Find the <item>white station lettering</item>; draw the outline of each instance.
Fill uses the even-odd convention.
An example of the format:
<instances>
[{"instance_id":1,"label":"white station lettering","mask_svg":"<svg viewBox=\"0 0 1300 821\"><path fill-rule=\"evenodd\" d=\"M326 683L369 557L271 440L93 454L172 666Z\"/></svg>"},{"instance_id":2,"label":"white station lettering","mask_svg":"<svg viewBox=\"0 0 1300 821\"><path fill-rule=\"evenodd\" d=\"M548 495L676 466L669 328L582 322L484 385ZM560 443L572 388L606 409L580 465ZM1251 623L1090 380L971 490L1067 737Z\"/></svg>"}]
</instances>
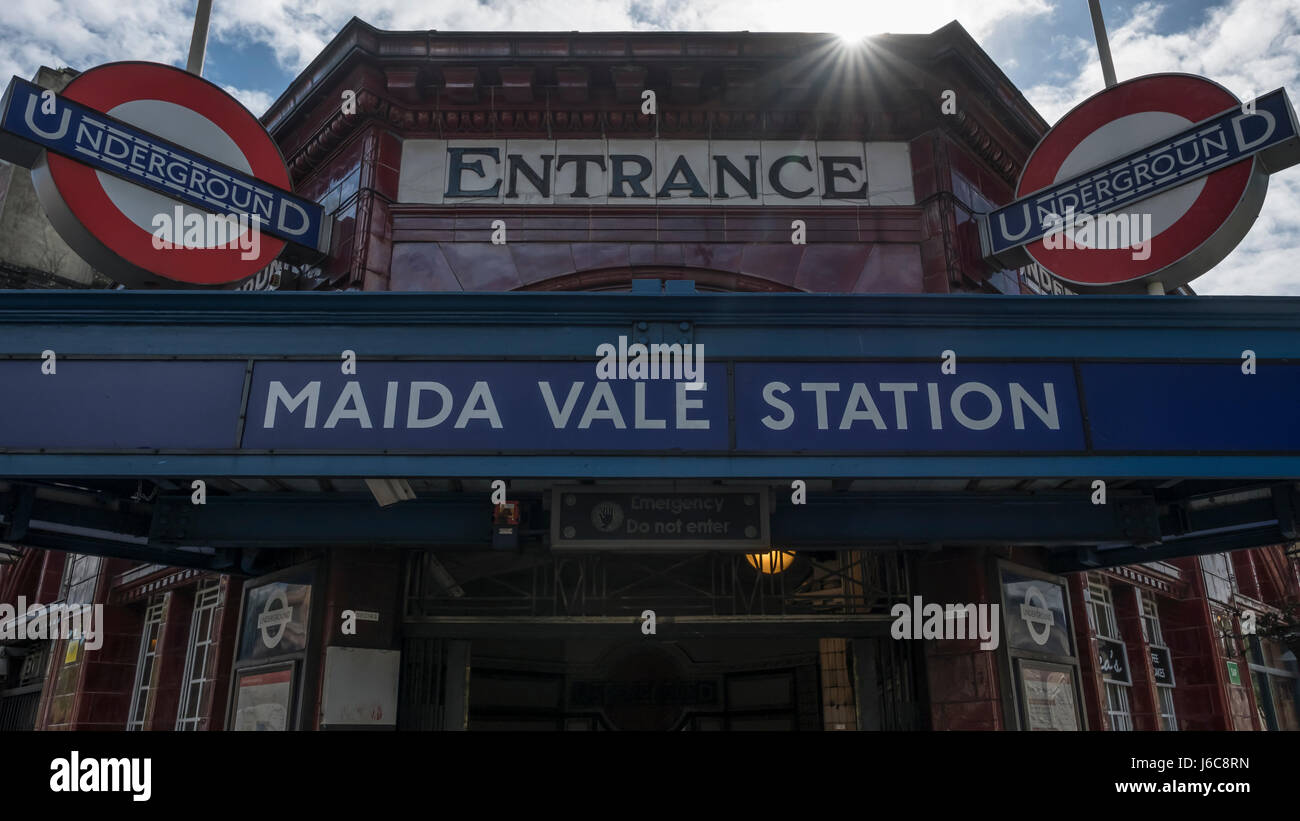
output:
<instances>
[{"instance_id":1,"label":"white station lettering","mask_svg":"<svg viewBox=\"0 0 1300 821\"><path fill-rule=\"evenodd\" d=\"M1014 430L1025 430L1030 417L1037 419L1035 425L1051 430L1061 430L1054 384L1045 381L1035 394L1018 382L1009 382L1004 396L989 385L978 381L965 381L952 389L946 402L941 399L938 382L921 384L913 382L881 382L872 387L862 382L803 382L793 386L779 381L765 383L762 390L763 401L773 411L760 420L769 430L786 430L796 422L796 403L814 415L818 430L852 430L860 423L878 430L906 430L919 423L909 412L926 412L919 424L929 424L931 430L943 430L945 416L964 429L979 431L988 430L1003 420L1008 409Z\"/></svg>"}]
</instances>

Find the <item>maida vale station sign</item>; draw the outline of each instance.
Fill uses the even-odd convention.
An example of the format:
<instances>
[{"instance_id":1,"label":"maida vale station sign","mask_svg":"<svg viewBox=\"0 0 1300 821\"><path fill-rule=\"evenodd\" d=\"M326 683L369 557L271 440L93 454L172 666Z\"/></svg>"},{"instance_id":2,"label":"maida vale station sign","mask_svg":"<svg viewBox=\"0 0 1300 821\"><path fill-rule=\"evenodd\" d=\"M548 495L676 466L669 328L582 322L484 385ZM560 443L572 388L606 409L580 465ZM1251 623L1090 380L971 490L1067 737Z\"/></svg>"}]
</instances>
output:
<instances>
[{"instance_id":1,"label":"maida vale station sign","mask_svg":"<svg viewBox=\"0 0 1300 821\"><path fill-rule=\"evenodd\" d=\"M11 389L0 410L0 447L4 452L500 454L556 453L629 454L1033 454L1261 452L1300 452L1300 430L1285 417L1300 401L1300 365L1276 364L1243 381L1237 368L1210 364L1097 362L965 362L959 375L940 376L932 362L706 360L701 384L678 380L599 379L589 361L365 361L354 375L343 375L337 362L298 360L68 360L59 362L59 378L46 377L28 361L0 361L0 381ZM1244 407L1255 415L1256 425L1237 425ZM1134 407L1168 409L1168 413L1133 413Z\"/></svg>"}]
</instances>

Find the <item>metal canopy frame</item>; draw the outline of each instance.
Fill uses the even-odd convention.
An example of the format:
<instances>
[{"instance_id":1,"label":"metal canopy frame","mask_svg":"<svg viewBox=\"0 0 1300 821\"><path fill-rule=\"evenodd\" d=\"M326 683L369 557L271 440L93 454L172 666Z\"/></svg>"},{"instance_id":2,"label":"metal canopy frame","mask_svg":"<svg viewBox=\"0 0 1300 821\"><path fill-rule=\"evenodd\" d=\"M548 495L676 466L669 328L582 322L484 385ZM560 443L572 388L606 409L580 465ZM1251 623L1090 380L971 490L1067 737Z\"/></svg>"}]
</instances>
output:
<instances>
[{"instance_id":1,"label":"metal canopy frame","mask_svg":"<svg viewBox=\"0 0 1300 821\"><path fill-rule=\"evenodd\" d=\"M909 599L909 557L901 551L853 551L800 553L782 573L763 574L741 554L712 551L678 552L654 554L596 553L545 555L434 554L430 551L412 552L407 561L403 624L413 635L462 637L524 631L533 635L626 634L629 625L638 625L645 610L658 611L657 638L728 635L881 636L887 632L892 604Z\"/></svg>"},{"instance_id":2,"label":"metal canopy frame","mask_svg":"<svg viewBox=\"0 0 1300 821\"><path fill-rule=\"evenodd\" d=\"M940 545L1029 545L1049 548L1049 567L1058 572L1107 567L1296 541L1300 527L1300 485L1289 483L1186 482L1171 484L1137 483L1113 491L1106 505L1092 505L1086 487L1070 490L824 492L811 494L806 504L793 505L781 485L773 486L772 545L801 553L844 550L928 550ZM460 492L424 493L418 498L381 509L369 495L341 492L230 493L214 489L204 505L193 505L188 494L126 492L141 485L92 479L75 483L0 481L0 542L236 573L263 571L279 549L388 546L455 556L465 554L528 555L537 560L551 561L545 494L534 491L510 492L524 514L518 551L494 551L490 526L492 508L486 493Z\"/></svg>"},{"instance_id":3,"label":"metal canopy frame","mask_svg":"<svg viewBox=\"0 0 1300 821\"><path fill-rule=\"evenodd\" d=\"M835 489L862 479L969 479L967 491L810 494L808 506L792 507L777 493L772 524L776 544L831 549L944 543L1041 544L1052 548L1056 570L1100 567L1294 540L1299 456L1273 454L1036 456L637 455L543 455L32 453L0 453L0 542L245 573L277 545L389 544L446 549L486 548L484 498L425 497L380 512L370 499L327 493L301 493L298 477L309 477L323 489L345 477L548 478L571 480L646 478L759 479L787 485L791 479L836 479ZM708 359L937 360L942 350L956 350L959 360L1238 361L1243 350L1255 350L1260 367L1300 360L1300 298L1266 297L1025 296L618 293L343 293L0 291L0 358L38 361L46 349L63 359L337 359L346 348L366 359L592 359L597 346L626 333L703 343ZM203 509L187 504L190 479L226 477L284 491L270 494L212 494ZM1060 480L1060 493L1015 489L987 494L976 487L997 479ZM1092 506L1084 486L1096 478L1115 488L1106 506ZM163 490L146 501L128 490L141 479Z\"/></svg>"},{"instance_id":4,"label":"metal canopy frame","mask_svg":"<svg viewBox=\"0 0 1300 821\"><path fill-rule=\"evenodd\" d=\"M1255 350L1261 369L1278 362L1300 361L1300 299L1272 297L1068 297L977 295L880 296L800 294L570 293L385 293L87 292L0 291L0 358L38 360L45 349L64 359L338 359L342 350L354 350L359 361L443 358L467 360L546 359L594 361L597 346L625 334L653 339L687 339L704 346L707 359L724 360L938 361L941 351L954 350L960 361L1150 360L1237 363L1243 350ZM396 453L0 453L0 477L304 476L617 478L622 477L1033 477L1290 479L1300 477L1300 455L1253 453L998 455L836 454L497 454L443 455Z\"/></svg>"}]
</instances>

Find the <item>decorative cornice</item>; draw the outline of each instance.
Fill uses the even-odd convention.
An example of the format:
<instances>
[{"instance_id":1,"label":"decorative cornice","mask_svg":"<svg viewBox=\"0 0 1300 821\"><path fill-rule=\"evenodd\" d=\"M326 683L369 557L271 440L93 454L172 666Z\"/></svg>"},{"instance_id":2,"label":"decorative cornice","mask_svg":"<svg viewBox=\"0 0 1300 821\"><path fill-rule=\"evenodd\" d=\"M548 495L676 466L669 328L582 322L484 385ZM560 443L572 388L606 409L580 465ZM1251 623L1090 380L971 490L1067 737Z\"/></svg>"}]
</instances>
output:
<instances>
[{"instance_id":1,"label":"decorative cornice","mask_svg":"<svg viewBox=\"0 0 1300 821\"><path fill-rule=\"evenodd\" d=\"M956 126L954 132L1008 184L1014 187L1018 181L1023 165L1013 157L1009 150L993 137L990 131L964 111L959 111L951 117Z\"/></svg>"},{"instance_id":2,"label":"decorative cornice","mask_svg":"<svg viewBox=\"0 0 1300 821\"><path fill-rule=\"evenodd\" d=\"M535 138L621 136L910 140L935 125L936 112L929 111L930 86L970 85L966 99L979 99L978 109L948 126L1011 184L1020 170L1014 158L1026 151L1019 137L1041 128L1027 102L956 22L928 35L881 35L861 55L852 53L834 35L801 33L546 32L510 33L385 32L353 18L262 117L288 157L295 180L303 180L361 125L372 120L412 135L526 137ZM639 110L642 88L657 92L658 121ZM341 88L357 91L358 114L343 115L338 100ZM1005 128L975 121L1007 119ZM850 78L860 73L871 79L860 85Z\"/></svg>"},{"instance_id":3,"label":"decorative cornice","mask_svg":"<svg viewBox=\"0 0 1300 821\"><path fill-rule=\"evenodd\" d=\"M1151 573L1143 572L1140 568L1145 566L1118 566L1104 571L1104 575L1109 575L1129 581L1166 594L1173 592L1176 583Z\"/></svg>"},{"instance_id":4,"label":"decorative cornice","mask_svg":"<svg viewBox=\"0 0 1300 821\"><path fill-rule=\"evenodd\" d=\"M302 181L350 136L373 122L411 135L438 138L516 137L542 139L573 137L705 138L828 139L901 139L921 123L919 110L882 112L850 111L825 113L813 110L777 110L754 108L663 108L658 123L636 105L617 108L541 107L462 107L445 109L401 103L364 88L356 95L357 114L334 112L287 159L295 184Z\"/></svg>"}]
</instances>

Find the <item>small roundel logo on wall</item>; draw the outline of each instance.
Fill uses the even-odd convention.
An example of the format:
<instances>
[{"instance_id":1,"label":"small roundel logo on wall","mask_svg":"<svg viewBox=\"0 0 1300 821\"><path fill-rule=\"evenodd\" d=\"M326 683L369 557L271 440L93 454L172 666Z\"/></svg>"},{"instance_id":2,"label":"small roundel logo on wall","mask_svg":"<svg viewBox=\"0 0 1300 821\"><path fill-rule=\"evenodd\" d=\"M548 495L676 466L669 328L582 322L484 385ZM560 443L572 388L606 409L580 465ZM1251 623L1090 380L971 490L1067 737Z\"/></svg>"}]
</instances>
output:
<instances>
[{"instance_id":1,"label":"small roundel logo on wall","mask_svg":"<svg viewBox=\"0 0 1300 821\"><path fill-rule=\"evenodd\" d=\"M1300 143L1294 110L1282 88L1244 103L1217 83L1191 74L1158 74L1136 78L1107 89L1078 105L1044 136L1026 162L1012 202L979 219L984 256L1009 268L1036 262L1059 279L1082 290L1142 291L1147 282L1158 281L1167 289L1184 284L1218 264L1244 237L1261 210L1270 174L1300 161Z\"/></svg>"},{"instance_id":2,"label":"small roundel logo on wall","mask_svg":"<svg viewBox=\"0 0 1300 821\"><path fill-rule=\"evenodd\" d=\"M33 185L50 220L68 244L91 265L120 282L134 286L224 286L241 281L266 268L289 245L321 253L328 247L328 226L320 206L292 195L289 174L276 144L254 115L220 87L176 67L146 62L125 62L102 65L79 74L59 95L14 77L0 113L0 155L32 168Z\"/></svg>"}]
</instances>

